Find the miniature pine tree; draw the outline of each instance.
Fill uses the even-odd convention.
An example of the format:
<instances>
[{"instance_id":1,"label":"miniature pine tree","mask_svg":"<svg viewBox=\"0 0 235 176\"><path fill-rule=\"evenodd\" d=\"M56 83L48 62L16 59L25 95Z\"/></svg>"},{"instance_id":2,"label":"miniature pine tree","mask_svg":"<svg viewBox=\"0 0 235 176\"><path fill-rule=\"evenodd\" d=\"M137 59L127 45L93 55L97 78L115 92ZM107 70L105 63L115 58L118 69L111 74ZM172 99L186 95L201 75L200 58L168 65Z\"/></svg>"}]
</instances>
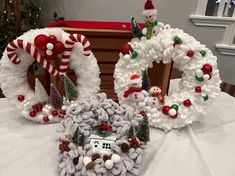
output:
<instances>
[{"instance_id":1,"label":"miniature pine tree","mask_svg":"<svg viewBox=\"0 0 235 176\"><path fill-rule=\"evenodd\" d=\"M137 23L137 22L134 17L131 17L131 24L132 32L134 36L135 37L139 38L139 39L143 36L142 31L138 24Z\"/></svg>"},{"instance_id":2,"label":"miniature pine tree","mask_svg":"<svg viewBox=\"0 0 235 176\"><path fill-rule=\"evenodd\" d=\"M140 125L139 126L138 130L137 131L136 136L140 141L145 142L149 141L150 134L149 130L148 117L145 115L143 118L143 119Z\"/></svg>"},{"instance_id":3,"label":"miniature pine tree","mask_svg":"<svg viewBox=\"0 0 235 176\"><path fill-rule=\"evenodd\" d=\"M83 133L79 136L78 145L83 147L85 144L85 138L84 133Z\"/></svg>"},{"instance_id":4,"label":"miniature pine tree","mask_svg":"<svg viewBox=\"0 0 235 176\"><path fill-rule=\"evenodd\" d=\"M79 127L77 127L73 135L72 140L73 143L78 146L79 144L79 135L80 131L79 133Z\"/></svg>"},{"instance_id":5,"label":"miniature pine tree","mask_svg":"<svg viewBox=\"0 0 235 176\"><path fill-rule=\"evenodd\" d=\"M78 97L78 91L76 87L70 79L65 75L63 79L64 79L64 83L66 98L71 101L72 100L76 100Z\"/></svg>"},{"instance_id":6,"label":"miniature pine tree","mask_svg":"<svg viewBox=\"0 0 235 176\"><path fill-rule=\"evenodd\" d=\"M128 139L133 137L134 135L134 129L132 125L127 133L127 137Z\"/></svg>"},{"instance_id":7,"label":"miniature pine tree","mask_svg":"<svg viewBox=\"0 0 235 176\"><path fill-rule=\"evenodd\" d=\"M63 101L62 97L59 92L53 84L51 84L50 89L50 104L56 109L61 109L62 105L63 105Z\"/></svg>"},{"instance_id":8,"label":"miniature pine tree","mask_svg":"<svg viewBox=\"0 0 235 176\"><path fill-rule=\"evenodd\" d=\"M143 73L142 78L142 89L143 89L147 91L149 86L151 85L150 80L148 75L148 71L146 69Z\"/></svg>"},{"instance_id":9,"label":"miniature pine tree","mask_svg":"<svg viewBox=\"0 0 235 176\"><path fill-rule=\"evenodd\" d=\"M43 103L47 103L49 98L47 93L46 91L41 83L37 77L35 80L35 94L38 100Z\"/></svg>"}]
</instances>

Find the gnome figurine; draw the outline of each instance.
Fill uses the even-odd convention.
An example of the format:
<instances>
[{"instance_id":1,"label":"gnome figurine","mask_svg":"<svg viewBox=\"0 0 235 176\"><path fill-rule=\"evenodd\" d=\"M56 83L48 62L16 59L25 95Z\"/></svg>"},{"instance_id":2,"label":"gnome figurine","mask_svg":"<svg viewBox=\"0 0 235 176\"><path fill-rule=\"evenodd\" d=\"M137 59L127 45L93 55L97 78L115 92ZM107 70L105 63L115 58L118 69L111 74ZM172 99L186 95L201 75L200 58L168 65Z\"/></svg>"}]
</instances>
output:
<instances>
[{"instance_id":1,"label":"gnome figurine","mask_svg":"<svg viewBox=\"0 0 235 176\"><path fill-rule=\"evenodd\" d=\"M153 2L152 4L152 0L147 0L145 4L144 10L143 11L143 15L145 23L145 26L143 30L142 31L143 35L145 35L147 39L149 39L153 36L156 36L160 30L161 29L159 25L158 26L157 17L157 11L154 7Z\"/></svg>"},{"instance_id":2,"label":"gnome figurine","mask_svg":"<svg viewBox=\"0 0 235 176\"><path fill-rule=\"evenodd\" d=\"M145 97L149 94L144 90L142 88L142 81L139 75L133 74L130 78L130 80L128 84L128 90L125 91L123 95L124 97L124 98L128 99L128 100L132 106L137 108L145 105L145 101L144 103Z\"/></svg>"}]
</instances>

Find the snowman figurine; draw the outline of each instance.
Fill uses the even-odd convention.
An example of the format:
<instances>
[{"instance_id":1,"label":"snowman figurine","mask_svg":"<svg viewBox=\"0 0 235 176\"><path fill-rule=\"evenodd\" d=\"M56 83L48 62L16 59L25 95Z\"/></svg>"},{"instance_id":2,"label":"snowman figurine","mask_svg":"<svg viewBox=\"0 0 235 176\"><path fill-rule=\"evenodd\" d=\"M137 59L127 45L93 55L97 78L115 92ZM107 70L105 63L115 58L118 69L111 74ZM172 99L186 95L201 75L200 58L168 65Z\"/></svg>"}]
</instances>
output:
<instances>
[{"instance_id":1,"label":"snowman figurine","mask_svg":"<svg viewBox=\"0 0 235 176\"><path fill-rule=\"evenodd\" d=\"M148 106L151 110L152 114L153 113L163 104L164 104L164 96L161 96L161 92L162 92L161 88L157 86L152 86L148 88L148 90L149 96L145 98L145 102L146 106Z\"/></svg>"},{"instance_id":2,"label":"snowman figurine","mask_svg":"<svg viewBox=\"0 0 235 176\"><path fill-rule=\"evenodd\" d=\"M129 103L131 106L136 108L145 106L145 102L144 101L148 94L145 90L142 89L142 81L139 75L135 74L133 74L130 78L130 80L128 84L128 89L124 92L123 97L129 101Z\"/></svg>"},{"instance_id":3,"label":"snowman figurine","mask_svg":"<svg viewBox=\"0 0 235 176\"><path fill-rule=\"evenodd\" d=\"M157 10L155 9L153 4L151 0L147 0L145 4L144 10L143 11L143 15L145 23L145 26L143 30L142 31L143 35L145 35L148 40L149 38L150 40L151 36L156 36L159 32L161 29L161 25L158 25L157 18ZM163 23L162 25L164 26Z\"/></svg>"}]
</instances>

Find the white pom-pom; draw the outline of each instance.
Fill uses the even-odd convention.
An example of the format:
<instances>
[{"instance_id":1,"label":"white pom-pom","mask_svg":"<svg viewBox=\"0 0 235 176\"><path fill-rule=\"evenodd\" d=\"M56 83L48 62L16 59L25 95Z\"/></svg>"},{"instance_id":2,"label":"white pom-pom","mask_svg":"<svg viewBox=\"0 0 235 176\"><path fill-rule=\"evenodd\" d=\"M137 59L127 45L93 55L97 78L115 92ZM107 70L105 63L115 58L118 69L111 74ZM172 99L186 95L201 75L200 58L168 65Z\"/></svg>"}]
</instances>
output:
<instances>
[{"instance_id":1,"label":"white pom-pom","mask_svg":"<svg viewBox=\"0 0 235 176\"><path fill-rule=\"evenodd\" d=\"M175 109L171 108L169 111L169 115L171 116L175 116L177 112L176 111Z\"/></svg>"},{"instance_id":2,"label":"white pom-pom","mask_svg":"<svg viewBox=\"0 0 235 176\"><path fill-rule=\"evenodd\" d=\"M91 158L86 156L85 158L84 156L83 163L85 166L92 161Z\"/></svg>"},{"instance_id":3,"label":"white pom-pom","mask_svg":"<svg viewBox=\"0 0 235 176\"><path fill-rule=\"evenodd\" d=\"M43 115L39 115L38 117L39 119L43 119L44 116Z\"/></svg>"},{"instance_id":4,"label":"white pom-pom","mask_svg":"<svg viewBox=\"0 0 235 176\"><path fill-rule=\"evenodd\" d=\"M128 60L129 58L130 60L130 56L131 55L128 54L124 55L124 58Z\"/></svg>"},{"instance_id":5,"label":"white pom-pom","mask_svg":"<svg viewBox=\"0 0 235 176\"><path fill-rule=\"evenodd\" d=\"M113 167L113 161L111 160L106 160L105 165L106 168L108 169L112 169Z\"/></svg>"},{"instance_id":6,"label":"white pom-pom","mask_svg":"<svg viewBox=\"0 0 235 176\"><path fill-rule=\"evenodd\" d=\"M204 74L203 77L204 80L209 80L210 76L209 74Z\"/></svg>"},{"instance_id":7,"label":"white pom-pom","mask_svg":"<svg viewBox=\"0 0 235 176\"><path fill-rule=\"evenodd\" d=\"M26 111L22 111L22 115L25 116L29 115L28 114Z\"/></svg>"},{"instance_id":8,"label":"white pom-pom","mask_svg":"<svg viewBox=\"0 0 235 176\"><path fill-rule=\"evenodd\" d=\"M66 110L68 108L66 106L62 106L61 108L62 110Z\"/></svg>"},{"instance_id":9,"label":"white pom-pom","mask_svg":"<svg viewBox=\"0 0 235 176\"><path fill-rule=\"evenodd\" d=\"M49 110L47 108L43 108L42 110L45 114L49 114Z\"/></svg>"},{"instance_id":10,"label":"white pom-pom","mask_svg":"<svg viewBox=\"0 0 235 176\"><path fill-rule=\"evenodd\" d=\"M48 56L53 54L54 53L50 50L46 50L46 53Z\"/></svg>"},{"instance_id":11,"label":"white pom-pom","mask_svg":"<svg viewBox=\"0 0 235 176\"><path fill-rule=\"evenodd\" d=\"M111 161L112 159L113 163L117 163L120 162L121 159L119 155L117 154L113 154L111 158Z\"/></svg>"},{"instance_id":12,"label":"white pom-pom","mask_svg":"<svg viewBox=\"0 0 235 176\"><path fill-rule=\"evenodd\" d=\"M51 43L48 43L46 46L48 50L52 50L54 47L55 46Z\"/></svg>"},{"instance_id":13,"label":"white pom-pom","mask_svg":"<svg viewBox=\"0 0 235 176\"><path fill-rule=\"evenodd\" d=\"M198 76L199 78L203 76L204 73L203 72L201 69L199 69L197 70L196 71L197 78Z\"/></svg>"},{"instance_id":14,"label":"white pom-pom","mask_svg":"<svg viewBox=\"0 0 235 176\"><path fill-rule=\"evenodd\" d=\"M51 119L54 117L51 115L49 115L48 118Z\"/></svg>"}]
</instances>

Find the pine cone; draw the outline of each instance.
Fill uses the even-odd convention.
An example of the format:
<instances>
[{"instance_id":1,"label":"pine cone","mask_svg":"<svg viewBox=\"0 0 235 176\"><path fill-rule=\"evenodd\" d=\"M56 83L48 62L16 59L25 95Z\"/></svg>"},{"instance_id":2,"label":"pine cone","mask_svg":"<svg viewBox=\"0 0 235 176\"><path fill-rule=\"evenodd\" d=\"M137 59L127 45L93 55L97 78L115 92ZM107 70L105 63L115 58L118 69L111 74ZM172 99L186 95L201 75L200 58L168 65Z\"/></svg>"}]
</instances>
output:
<instances>
[{"instance_id":1,"label":"pine cone","mask_svg":"<svg viewBox=\"0 0 235 176\"><path fill-rule=\"evenodd\" d=\"M78 164L79 158L80 157L77 157L73 159L73 164L76 166Z\"/></svg>"},{"instance_id":2,"label":"pine cone","mask_svg":"<svg viewBox=\"0 0 235 176\"><path fill-rule=\"evenodd\" d=\"M86 169L89 170L95 169L94 168L95 164L94 163L93 161L91 162L86 165Z\"/></svg>"},{"instance_id":3,"label":"pine cone","mask_svg":"<svg viewBox=\"0 0 235 176\"><path fill-rule=\"evenodd\" d=\"M99 155L101 154L95 153L96 154L92 155L92 161L94 161L102 156Z\"/></svg>"},{"instance_id":4,"label":"pine cone","mask_svg":"<svg viewBox=\"0 0 235 176\"><path fill-rule=\"evenodd\" d=\"M129 145L126 143L122 143L120 146L120 147L122 151L122 152L126 153L129 152Z\"/></svg>"},{"instance_id":5,"label":"pine cone","mask_svg":"<svg viewBox=\"0 0 235 176\"><path fill-rule=\"evenodd\" d=\"M111 159L111 155L104 155L103 157L104 163L106 160L110 160Z\"/></svg>"}]
</instances>

